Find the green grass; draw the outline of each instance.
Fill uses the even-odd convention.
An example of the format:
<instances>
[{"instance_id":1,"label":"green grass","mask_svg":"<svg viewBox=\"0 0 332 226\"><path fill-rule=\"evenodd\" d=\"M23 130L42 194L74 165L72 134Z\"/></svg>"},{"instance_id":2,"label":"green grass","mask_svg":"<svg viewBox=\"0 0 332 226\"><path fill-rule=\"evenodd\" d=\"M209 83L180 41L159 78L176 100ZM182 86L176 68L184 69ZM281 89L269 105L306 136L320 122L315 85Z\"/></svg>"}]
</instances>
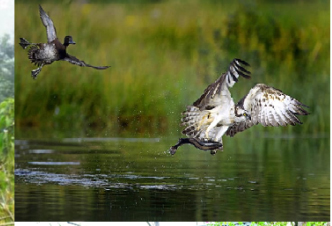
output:
<instances>
[{"instance_id":1,"label":"green grass","mask_svg":"<svg viewBox=\"0 0 332 226\"><path fill-rule=\"evenodd\" d=\"M285 226L289 225L294 226L296 225L295 222L251 222L251 225L266 226ZM227 225L232 226L241 225L245 225L241 222L237 222L237 224L236 224L232 222L214 222L206 224L209 226L218 226ZM305 226L326 226L327 224L327 222L298 222L296 223L301 223Z\"/></svg>"},{"instance_id":2,"label":"green grass","mask_svg":"<svg viewBox=\"0 0 332 226\"><path fill-rule=\"evenodd\" d=\"M182 111L202 94L207 85L215 81L222 72L226 71L233 58L241 58L251 64L252 80L241 79L233 89L233 101L238 101L255 83L264 83L278 88L309 106L310 116L300 117L304 124L296 127L273 129L276 134L291 131L306 134L320 134L329 132L329 48L329 1L310 3L299 2L285 3L255 3L231 4L213 1L177 1L169 0L156 3L136 4L131 3L91 4L42 4L44 9L54 21L59 39L62 41L65 35L72 35L77 44L68 48L69 53L93 65L112 65L108 70L100 71L89 68L81 68L65 62L58 62L44 67L36 81L31 78L30 71L36 67L30 64L25 52L18 44L18 37L24 37L32 42L46 42L46 31L40 20L37 4L26 4L21 1L16 1L15 10L21 12L15 15L15 32L17 39L15 51L15 92L17 137L27 136L22 131L27 128L38 131L73 131L72 135L80 133L85 137L99 130L99 136L130 136L135 132L135 136L151 136L170 133L179 136L181 129L179 124ZM41 136L52 136L51 132ZM256 132L264 130L256 128Z\"/></svg>"},{"instance_id":3,"label":"green grass","mask_svg":"<svg viewBox=\"0 0 332 226\"><path fill-rule=\"evenodd\" d=\"M0 225L14 225L14 98L9 98L4 101L0 103L0 170Z\"/></svg>"}]
</instances>

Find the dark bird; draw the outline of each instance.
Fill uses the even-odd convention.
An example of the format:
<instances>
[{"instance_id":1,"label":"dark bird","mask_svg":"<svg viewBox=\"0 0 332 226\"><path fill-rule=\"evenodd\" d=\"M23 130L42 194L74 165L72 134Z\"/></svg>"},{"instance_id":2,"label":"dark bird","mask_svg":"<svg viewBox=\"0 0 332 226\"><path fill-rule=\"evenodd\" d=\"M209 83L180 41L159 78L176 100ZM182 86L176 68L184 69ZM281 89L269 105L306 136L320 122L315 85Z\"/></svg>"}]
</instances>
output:
<instances>
[{"instance_id":1,"label":"dark bird","mask_svg":"<svg viewBox=\"0 0 332 226\"><path fill-rule=\"evenodd\" d=\"M229 89L237 82L239 77L250 78L250 72L242 66L249 66L248 62L238 59L234 59L231 63L227 72L223 74L213 83L206 88L202 96L191 105L187 107L187 110L183 113L182 124L186 128L181 132L190 138L180 138L179 142L170 149L171 154L175 154L178 147L186 143L194 145L195 147L205 151L210 150L211 154L215 154L217 149L223 150L222 137L225 134L232 137L238 133L258 124L265 126L281 126L301 124L301 122L296 115L306 115L309 113L302 107L308 107L295 99L283 93L282 91L264 84L256 84L236 105L231 96Z\"/></svg>"},{"instance_id":2,"label":"dark bird","mask_svg":"<svg viewBox=\"0 0 332 226\"><path fill-rule=\"evenodd\" d=\"M111 66L94 66L86 63L80 60L73 56L69 55L66 51L67 47L71 44L77 44L73 40L71 36L66 36L64 39L64 43L62 44L57 37L56 30L54 26L53 22L40 5L39 4L40 17L43 24L46 28L48 43L31 43L24 38L20 38L20 45L25 49L28 47L30 47L28 51L28 56L32 63L38 66L38 68L31 71L32 77L35 79L40 72L43 66L49 64L54 63L52 62L62 60L76 65L84 67L90 67L101 70L109 68Z\"/></svg>"}]
</instances>

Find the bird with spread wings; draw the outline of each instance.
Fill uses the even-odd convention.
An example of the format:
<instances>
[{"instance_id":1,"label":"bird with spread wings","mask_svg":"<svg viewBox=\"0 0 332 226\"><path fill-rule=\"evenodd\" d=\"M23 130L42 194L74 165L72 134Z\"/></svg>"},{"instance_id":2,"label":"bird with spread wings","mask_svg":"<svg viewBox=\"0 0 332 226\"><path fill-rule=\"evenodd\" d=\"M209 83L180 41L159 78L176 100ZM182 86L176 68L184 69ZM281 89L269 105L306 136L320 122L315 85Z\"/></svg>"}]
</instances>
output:
<instances>
[{"instance_id":1,"label":"bird with spread wings","mask_svg":"<svg viewBox=\"0 0 332 226\"><path fill-rule=\"evenodd\" d=\"M231 63L227 72L223 74L213 83L206 88L202 96L191 105L189 105L183 114L181 126L186 126L182 132L189 138L180 138L177 144L170 148L170 153L174 155L178 147L184 144L191 144L200 149L205 151L210 150L211 154L215 154L217 150L223 150L222 137L225 134L232 137L238 133L258 124L265 126L281 126L301 124L301 122L296 115L307 115L308 113L303 107L308 107L295 99L285 94L281 90L262 84L257 84L235 105L229 90L238 80L240 76L249 79L251 74L244 66L251 66L245 61L238 59L234 59Z\"/></svg>"},{"instance_id":2,"label":"bird with spread wings","mask_svg":"<svg viewBox=\"0 0 332 226\"><path fill-rule=\"evenodd\" d=\"M55 27L52 20L49 16L43 9L39 4L39 8L40 16L41 20L46 29L48 43L31 43L24 38L20 38L20 44L24 50L29 47L28 56L32 63L33 63L39 67L31 71L31 75L35 80L37 76L41 71L43 66L60 60L66 61L72 64L77 65L83 67L90 67L95 69L102 70L109 68L111 66L95 66L88 64L74 56L69 55L66 51L67 47L71 44L77 44L73 41L72 36L65 36L63 44L58 40Z\"/></svg>"}]
</instances>

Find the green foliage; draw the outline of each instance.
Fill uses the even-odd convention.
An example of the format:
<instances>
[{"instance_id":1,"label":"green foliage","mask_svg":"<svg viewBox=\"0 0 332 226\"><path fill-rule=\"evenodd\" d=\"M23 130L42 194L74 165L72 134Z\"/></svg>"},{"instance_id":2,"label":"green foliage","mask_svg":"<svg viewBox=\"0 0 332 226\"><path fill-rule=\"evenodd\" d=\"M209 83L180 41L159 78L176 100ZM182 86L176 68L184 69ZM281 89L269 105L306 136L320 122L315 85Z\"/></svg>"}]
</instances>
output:
<instances>
[{"instance_id":1,"label":"green foliage","mask_svg":"<svg viewBox=\"0 0 332 226\"><path fill-rule=\"evenodd\" d=\"M30 71L36 67L30 64L25 51L16 43L15 89L19 91L16 96L16 120L18 128L33 127L39 130L80 131L89 137L90 131L98 131L100 136L126 136L126 131L135 131L137 136L143 136L173 132L179 135L181 129L179 125L181 112L201 95L206 86L216 80L219 75L226 70L233 58L241 58L251 63L252 79L245 81L241 78L238 85L233 88L235 101L239 100L255 84L261 82L276 87L309 106L310 115L300 119L305 123L301 126L273 129L277 133L292 131L298 133L318 135L328 133L329 129L329 47L329 17L328 2L252 3L233 4L222 2L216 5L214 1L162 1L158 3L129 4L77 4L65 5L43 4L43 8L49 13L55 24L60 41L66 35L72 35L77 44L68 48L69 53L91 64L98 65L112 65L109 69L102 71L78 67L61 61L44 67L36 80L31 80ZM15 8L21 12L15 16L17 36L26 38L33 43L46 41L45 31L38 14L38 5L18 2ZM21 130L17 130L17 136L21 136ZM256 133L264 128L256 128ZM74 131L71 136L77 136Z\"/></svg>"},{"instance_id":2,"label":"green foliage","mask_svg":"<svg viewBox=\"0 0 332 226\"><path fill-rule=\"evenodd\" d=\"M9 98L4 101L0 103L0 169L1 167L0 174L0 225L15 221L14 220L14 98Z\"/></svg>"},{"instance_id":3,"label":"green foliage","mask_svg":"<svg viewBox=\"0 0 332 226\"><path fill-rule=\"evenodd\" d=\"M290 226L294 226L297 224L294 222L251 222L251 225L254 226ZM230 226L245 225L241 222L239 222L233 223L235 222L210 222L206 225L211 226L221 226L225 225ZM302 225L309 226L326 226L327 224L327 222L300 222L304 224Z\"/></svg>"},{"instance_id":4,"label":"green foliage","mask_svg":"<svg viewBox=\"0 0 332 226\"><path fill-rule=\"evenodd\" d=\"M0 102L4 101L6 98L10 97L14 97L14 46L8 42L10 38L7 34L0 38L0 69L1 67L0 74Z\"/></svg>"},{"instance_id":5,"label":"green foliage","mask_svg":"<svg viewBox=\"0 0 332 226\"><path fill-rule=\"evenodd\" d=\"M327 224L327 222L305 222L306 224L306 226L326 226Z\"/></svg>"}]
</instances>

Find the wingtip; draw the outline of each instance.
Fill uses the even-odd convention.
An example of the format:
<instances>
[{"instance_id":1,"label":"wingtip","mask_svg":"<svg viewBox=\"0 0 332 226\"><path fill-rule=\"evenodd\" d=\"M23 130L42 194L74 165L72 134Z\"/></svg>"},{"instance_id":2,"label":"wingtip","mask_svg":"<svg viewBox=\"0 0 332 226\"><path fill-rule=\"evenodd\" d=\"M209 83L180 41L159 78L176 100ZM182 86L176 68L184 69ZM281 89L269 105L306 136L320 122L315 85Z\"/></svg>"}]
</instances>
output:
<instances>
[{"instance_id":1,"label":"wingtip","mask_svg":"<svg viewBox=\"0 0 332 226\"><path fill-rule=\"evenodd\" d=\"M306 105L301 103L301 105L307 108L311 108L310 107Z\"/></svg>"},{"instance_id":2,"label":"wingtip","mask_svg":"<svg viewBox=\"0 0 332 226\"><path fill-rule=\"evenodd\" d=\"M99 67L94 67L97 69L101 69L102 70L110 68L112 66L101 66Z\"/></svg>"},{"instance_id":3,"label":"wingtip","mask_svg":"<svg viewBox=\"0 0 332 226\"><path fill-rule=\"evenodd\" d=\"M247 65L245 66L250 66L250 64L245 61L238 58L236 58L233 60L240 62L242 64Z\"/></svg>"},{"instance_id":4,"label":"wingtip","mask_svg":"<svg viewBox=\"0 0 332 226\"><path fill-rule=\"evenodd\" d=\"M251 78L251 72L247 70L247 69L240 65L242 64L246 66L250 66L249 63L246 62L240 59L236 58L237 59L234 59L232 63L234 63L236 65L236 69L237 73L244 77L244 78L249 79Z\"/></svg>"},{"instance_id":5,"label":"wingtip","mask_svg":"<svg viewBox=\"0 0 332 226\"><path fill-rule=\"evenodd\" d=\"M311 114L303 109L302 110L303 115L308 115Z\"/></svg>"},{"instance_id":6,"label":"wingtip","mask_svg":"<svg viewBox=\"0 0 332 226\"><path fill-rule=\"evenodd\" d=\"M40 15L41 16L45 14L47 15L45 11L42 7L43 6L39 5L39 9Z\"/></svg>"}]
</instances>

